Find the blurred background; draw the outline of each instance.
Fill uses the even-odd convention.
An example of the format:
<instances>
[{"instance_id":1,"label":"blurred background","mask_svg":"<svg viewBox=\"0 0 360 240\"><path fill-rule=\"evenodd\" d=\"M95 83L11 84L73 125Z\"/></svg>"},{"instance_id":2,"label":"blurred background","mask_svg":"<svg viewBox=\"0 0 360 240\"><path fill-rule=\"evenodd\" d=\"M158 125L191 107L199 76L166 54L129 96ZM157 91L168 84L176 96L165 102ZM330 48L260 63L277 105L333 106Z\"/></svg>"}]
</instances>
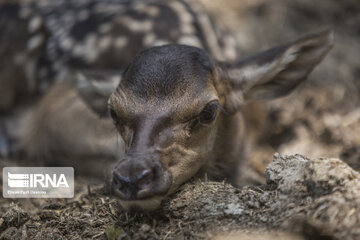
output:
<instances>
[{"instance_id":1,"label":"blurred background","mask_svg":"<svg viewBox=\"0 0 360 240\"><path fill-rule=\"evenodd\" d=\"M249 115L249 125L252 126L251 134L253 142L249 145L249 149L252 166L261 176L271 157L271 153L278 152L285 154L302 154L312 157L319 157L323 156L340 158L356 169L360 169L360 65L359 61L360 45L360 2L355 0L338 1L334 0L321 1L303 0L252 0L240 1L226 0L222 1L200 0L215 19L225 26L234 34L241 56L247 56L252 53L294 40L306 34L331 28L335 34L334 48L330 52L314 71L303 85L287 97L264 104L254 103L244 108L248 112L257 109L265 115Z\"/></svg>"}]
</instances>

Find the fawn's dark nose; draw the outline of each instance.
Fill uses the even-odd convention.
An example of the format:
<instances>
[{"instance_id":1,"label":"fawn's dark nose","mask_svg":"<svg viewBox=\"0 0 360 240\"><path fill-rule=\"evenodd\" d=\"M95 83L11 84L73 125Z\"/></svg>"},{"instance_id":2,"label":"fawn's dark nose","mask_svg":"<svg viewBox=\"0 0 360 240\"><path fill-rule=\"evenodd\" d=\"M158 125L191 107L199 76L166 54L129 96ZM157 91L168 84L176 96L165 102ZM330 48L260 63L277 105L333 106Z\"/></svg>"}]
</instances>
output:
<instances>
[{"instance_id":1,"label":"fawn's dark nose","mask_svg":"<svg viewBox=\"0 0 360 240\"><path fill-rule=\"evenodd\" d=\"M137 161L133 159L126 159L119 162L116 166L113 172L112 187L115 194L119 197L124 200L138 200L151 197L159 194L166 193L170 186L170 182L169 174L164 170L160 164L157 164L153 161Z\"/></svg>"},{"instance_id":2,"label":"fawn's dark nose","mask_svg":"<svg viewBox=\"0 0 360 240\"><path fill-rule=\"evenodd\" d=\"M147 188L151 185L152 181L153 181L154 175L150 169L145 170L133 177L128 177L121 174L118 170L114 170L113 175L113 186L118 192L117 193L124 196L121 196L126 199L129 199L138 198L138 193L146 193Z\"/></svg>"}]
</instances>

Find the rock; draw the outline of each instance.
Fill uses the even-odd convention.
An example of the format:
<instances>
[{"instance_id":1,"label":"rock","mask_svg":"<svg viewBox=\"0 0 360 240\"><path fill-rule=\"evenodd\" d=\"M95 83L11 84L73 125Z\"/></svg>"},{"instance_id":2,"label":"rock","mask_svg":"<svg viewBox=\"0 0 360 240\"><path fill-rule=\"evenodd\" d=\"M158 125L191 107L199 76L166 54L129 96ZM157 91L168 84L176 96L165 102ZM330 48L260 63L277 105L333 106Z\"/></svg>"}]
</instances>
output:
<instances>
[{"instance_id":1,"label":"rock","mask_svg":"<svg viewBox=\"0 0 360 240\"><path fill-rule=\"evenodd\" d=\"M360 178L360 174L345 163L339 159L329 158L309 159L301 155L287 156L282 156L278 154L274 154L274 160L267 168L265 173L267 185L272 189L277 189L281 194L299 196L309 196L313 197L320 196L331 193L341 188L348 188L357 183Z\"/></svg>"},{"instance_id":2,"label":"rock","mask_svg":"<svg viewBox=\"0 0 360 240\"><path fill-rule=\"evenodd\" d=\"M305 240L305 238L295 234L291 234L284 232L276 232L256 233L252 232L248 233L241 233L231 232L233 233L223 234L214 237L213 240Z\"/></svg>"},{"instance_id":3,"label":"rock","mask_svg":"<svg viewBox=\"0 0 360 240\"><path fill-rule=\"evenodd\" d=\"M255 228L259 231L276 230L282 229L304 237L311 236L315 238L322 237L326 239L336 239L340 237L344 239L358 239L360 228L360 174L341 160L333 158L326 158L310 159L301 155L283 156L275 153L273 162L266 168L266 185L258 187L248 186L238 190L227 184L212 182L194 182L185 185L165 207L182 223L192 222L191 228L209 230L208 236L216 235L216 231L235 229L245 232L248 227ZM241 235L246 239L246 235ZM274 239L269 237L264 239Z\"/></svg>"}]
</instances>

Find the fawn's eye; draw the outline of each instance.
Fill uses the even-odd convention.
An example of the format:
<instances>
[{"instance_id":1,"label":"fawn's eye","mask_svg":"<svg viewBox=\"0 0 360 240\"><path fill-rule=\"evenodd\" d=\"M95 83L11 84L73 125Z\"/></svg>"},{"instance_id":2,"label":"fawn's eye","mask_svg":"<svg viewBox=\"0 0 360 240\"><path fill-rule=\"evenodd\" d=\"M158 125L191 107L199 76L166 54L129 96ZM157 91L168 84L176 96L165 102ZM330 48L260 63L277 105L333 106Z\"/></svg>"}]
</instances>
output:
<instances>
[{"instance_id":1,"label":"fawn's eye","mask_svg":"<svg viewBox=\"0 0 360 240\"><path fill-rule=\"evenodd\" d=\"M217 112L219 105L217 102L213 102L215 103L211 103L206 106L205 107L199 115L198 117L199 123L206 124L211 123L216 118Z\"/></svg>"},{"instance_id":2,"label":"fawn's eye","mask_svg":"<svg viewBox=\"0 0 360 240\"><path fill-rule=\"evenodd\" d=\"M214 121L217 115L218 109L220 105L218 105L220 104L217 101L207 104L197 117L192 120L189 125L190 129L195 129L198 125L202 124L204 125L209 124L213 121Z\"/></svg>"},{"instance_id":3,"label":"fawn's eye","mask_svg":"<svg viewBox=\"0 0 360 240\"><path fill-rule=\"evenodd\" d=\"M110 115L113 121L114 125L116 125L116 127L119 123L118 117L116 113L113 109L110 109Z\"/></svg>"}]
</instances>

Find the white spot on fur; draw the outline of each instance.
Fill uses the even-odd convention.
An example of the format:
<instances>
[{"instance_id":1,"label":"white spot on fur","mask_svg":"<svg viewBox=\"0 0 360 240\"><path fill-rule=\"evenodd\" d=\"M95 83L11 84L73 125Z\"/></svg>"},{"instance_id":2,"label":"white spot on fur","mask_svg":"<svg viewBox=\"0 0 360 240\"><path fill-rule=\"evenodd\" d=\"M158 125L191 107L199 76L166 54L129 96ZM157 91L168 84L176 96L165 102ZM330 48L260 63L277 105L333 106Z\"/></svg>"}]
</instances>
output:
<instances>
[{"instance_id":1,"label":"white spot on fur","mask_svg":"<svg viewBox=\"0 0 360 240\"><path fill-rule=\"evenodd\" d=\"M97 36L93 33L91 33L87 35L85 40L85 44L88 45L95 45L95 44L97 40Z\"/></svg>"},{"instance_id":2,"label":"white spot on fur","mask_svg":"<svg viewBox=\"0 0 360 240\"><path fill-rule=\"evenodd\" d=\"M31 51L40 46L44 41L44 36L42 34L38 34L36 35L31 38L30 39L27 43L27 50Z\"/></svg>"},{"instance_id":3,"label":"white spot on fur","mask_svg":"<svg viewBox=\"0 0 360 240\"><path fill-rule=\"evenodd\" d=\"M85 10L81 10L78 14L77 16L80 21L84 21L85 20L90 16L90 12L88 10L84 9Z\"/></svg>"},{"instance_id":4,"label":"white spot on fur","mask_svg":"<svg viewBox=\"0 0 360 240\"><path fill-rule=\"evenodd\" d=\"M128 42L128 39L126 37L120 36L122 37L117 37L114 42L114 46L117 48L122 48L126 46Z\"/></svg>"},{"instance_id":5,"label":"white spot on fur","mask_svg":"<svg viewBox=\"0 0 360 240\"><path fill-rule=\"evenodd\" d=\"M111 31L112 27L113 26L109 23L104 23L106 24L102 24L98 29L99 33L107 33Z\"/></svg>"},{"instance_id":6,"label":"white spot on fur","mask_svg":"<svg viewBox=\"0 0 360 240\"><path fill-rule=\"evenodd\" d=\"M66 38L64 39L60 42L61 46L64 50L70 50L74 45L74 40L71 38Z\"/></svg>"},{"instance_id":7,"label":"white spot on fur","mask_svg":"<svg viewBox=\"0 0 360 240\"><path fill-rule=\"evenodd\" d=\"M124 7L117 3L112 4L107 1L103 1L105 2L100 2L96 4L93 10L94 10L94 13L101 14L105 13L106 14L117 14L121 13L124 9Z\"/></svg>"},{"instance_id":8,"label":"white spot on fur","mask_svg":"<svg viewBox=\"0 0 360 240\"><path fill-rule=\"evenodd\" d=\"M99 3L95 5L94 10L95 13L100 13L105 12L107 8L107 4L104 2L99 2Z\"/></svg>"},{"instance_id":9,"label":"white spot on fur","mask_svg":"<svg viewBox=\"0 0 360 240\"><path fill-rule=\"evenodd\" d=\"M217 59L222 61L226 60L224 57L223 52L219 44L218 43L218 38L215 31L214 26L212 25L208 15L203 9L201 5L195 1L189 0L184 0L185 2L191 6L191 8L195 13L198 19L198 23L200 24L200 27L206 35L205 36L205 40L209 48L211 55Z\"/></svg>"},{"instance_id":10,"label":"white spot on fur","mask_svg":"<svg viewBox=\"0 0 360 240\"><path fill-rule=\"evenodd\" d=\"M79 44L80 45L75 45L75 47L73 49L73 55L79 57L83 55L83 46Z\"/></svg>"},{"instance_id":11,"label":"white spot on fur","mask_svg":"<svg viewBox=\"0 0 360 240\"><path fill-rule=\"evenodd\" d=\"M89 63L94 62L97 58L99 54L99 49L97 45L98 39L96 35L92 33L87 35L84 42L82 43L77 44L74 48L73 53L76 56L80 57L84 57L87 62Z\"/></svg>"},{"instance_id":12,"label":"white spot on fur","mask_svg":"<svg viewBox=\"0 0 360 240\"><path fill-rule=\"evenodd\" d=\"M99 81L92 79L91 78L91 83L93 87L96 91L104 96L108 97L111 93L115 91L116 88L120 82L121 78L121 76L117 76L113 75L115 76L110 76L107 81Z\"/></svg>"},{"instance_id":13,"label":"white spot on fur","mask_svg":"<svg viewBox=\"0 0 360 240\"><path fill-rule=\"evenodd\" d=\"M147 47L148 47L152 46L156 39L156 35L153 33L150 33L146 34L143 40L143 45Z\"/></svg>"},{"instance_id":14,"label":"white spot on fur","mask_svg":"<svg viewBox=\"0 0 360 240\"><path fill-rule=\"evenodd\" d=\"M192 24L181 24L180 28L182 33L185 34L194 34L195 32L195 30Z\"/></svg>"},{"instance_id":15,"label":"white spot on fur","mask_svg":"<svg viewBox=\"0 0 360 240\"><path fill-rule=\"evenodd\" d=\"M76 16L74 12L73 11L69 11L67 12L62 16L63 24L70 25L71 25L75 22L76 18Z\"/></svg>"},{"instance_id":16,"label":"white spot on fur","mask_svg":"<svg viewBox=\"0 0 360 240\"><path fill-rule=\"evenodd\" d=\"M159 15L160 12L158 8L153 6L148 6L147 10L146 11L151 17L155 17Z\"/></svg>"},{"instance_id":17,"label":"white spot on fur","mask_svg":"<svg viewBox=\"0 0 360 240\"><path fill-rule=\"evenodd\" d=\"M177 17L178 16L180 21L180 25L181 33L184 34L194 34L195 32L195 30L193 26L193 22L194 20L192 16L187 10L184 5L179 2L175 1L174 1L169 4L173 10L177 13Z\"/></svg>"},{"instance_id":18,"label":"white spot on fur","mask_svg":"<svg viewBox=\"0 0 360 240\"><path fill-rule=\"evenodd\" d=\"M40 29L40 28L42 24L42 19L38 16L36 16L32 18L29 23L28 27L28 31L31 33L33 33Z\"/></svg>"},{"instance_id":19,"label":"white spot on fur","mask_svg":"<svg viewBox=\"0 0 360 240\"><path fill-rule=\"evenodd\" d=\"M112 38L109 36L105 36L101 38L99 42L99 46L100 50L105 50L110 47Z\"/></svg>"},{"instance_id":20,"label":"white spot on fur","mask_svg":"<svg viewBox=\"0 0 360 240\"><path fill-rule=\"evenodd\" d=\"M156 40L153 44L153 46L160 46L164 45L169 44L169 42L165 40L159 39L160 40Z\"/></svg>"},{"instance_id":21,"label":"white spot on fur","mask_svg":"<svg viewBox=\"0 0 360 240\"><path fill-rule=\"evenodd\" d=\"M183 36L179 39L178 43L181 44L193 46L197 47L202 48L202 45L199 39L195 36Z\"/></svg>"},{"instance_id":22,"label":"white spot on fur","mask_svg":"<svg viewBox=\"0 0 360 240\"><path fill-rule=\"evenodd\" d=\"M127 17L120 17L119 20L119 22L125 26L130 30L136 32L147 32L151 31L153 27L153 23L151 20L147 20L139 21L138 20Z\"/></svg>"},{"instance_id":23,"label":"white spot on fur","mask_svg":"<svg viewBox=\"0 0 360 240\"><path fill-rule=\"evenodd\" d=\"M56 36L54 37L61 37L67 34L66 33L66 32L64 28L59 26L57 26L53 29L55 29L54 35Z\"/></svg>"},{"instance_id":24,"label":"white spot on fur","mask_svg":"<svg viewBox=\"0 0 360 240\"><path fill-rule=\"evenodd\" d=\"M236 47L236 43L234 38L228 35L223 38L224 44L224 52L225 58L231 61L231 60L235 60L237 57Z\"/></svg>"},{"instance_id":25,"label":"white spot on fur","mask_svg":"<svg viewBox=\"0 0 360 240\"><path fill-rule=\"evenodd\" d=\"M193 17L192 16L187 10L184 5L177 1L173 1L168 5L172 6L170 7L177 12L181 18L183 22L188 23L192 22L193 21Z\"/></svg>"},{"instance_id":26,"label":"white spot on fur","mask_svg":"<svg viewBox=\"0 0 360 240\"><path fill-rule=\"evenodd\" d=\"M154 17L158 16L160 11L159 10L158 8L154 6L150 6L146 4L142 3L135 5L135 9L140 12L147 14L152 17Z\"/></svg>"},{"instance_id":27,"label":"white spot on fur","mask_svg":"<svg viewBox=\"0 0 360 240\"><path fill-rule=\"evenodd\" d=\"M90 45L88 45L85 49L84 51L85 55L85 60L89 63L95 62L98 56L98 52L99 53L96 49L90 47Z\"/></svg>"},{"instance_id":28,"label":"white spot on fur","mask_svg":"<svg viewBox=\"0 0 360 240\"><path fill-rule=\"evenodd\" d=\"M208 16L209 15L204 14L200 14L198 17L201 27L206 34L205 39L208 45L213 56L218 60L225 60L220 47L218 43L218 40L215 32Z\"/></svg>"}]
</instances>

